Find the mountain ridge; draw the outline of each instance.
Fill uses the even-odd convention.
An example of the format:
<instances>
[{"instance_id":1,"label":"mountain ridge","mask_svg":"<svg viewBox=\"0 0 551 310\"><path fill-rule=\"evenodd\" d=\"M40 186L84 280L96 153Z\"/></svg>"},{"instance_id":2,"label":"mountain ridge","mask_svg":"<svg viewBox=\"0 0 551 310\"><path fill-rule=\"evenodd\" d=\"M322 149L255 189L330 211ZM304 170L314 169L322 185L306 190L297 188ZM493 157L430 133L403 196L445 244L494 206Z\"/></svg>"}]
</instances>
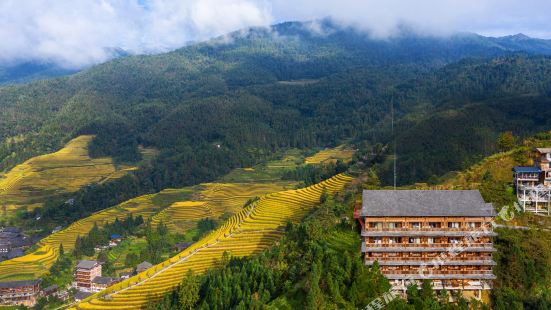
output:
<instances>
[{"instance_id":1,"label":"mountain ridge","mask_svg":"<svg viewBox=\"0 0 551 310\"><path fill-rule=\"evenodd\" d=\"M158 148L161 154L153 163L147 177L157 190L169 186L189 185L181 182L204 181L237 166L249 165L279 148L339 145L345 139L365 140L371 143L388 143L388 122L390 102L395 102L398 118L422 120L421 105L427 111L450 109L504 95L513 97L529 93L539 97L547 94L548 71L551 66L548 56L534 55L525 51L515 52L480 36L462 35L454 39L408 37L390 41L366 40L365 35L352 29L340 29L331 24L322 25L331 29L326 36L313 35L302 23L283 23L274 28L277 33L258 28L224 44L200 43L161 55L129 56L98 65L70 76L23 85L0 87L0 141L0 169L4 170L31 156L50 151L76 135L93 134L97 136L92 145L98 156L114 156L121 160L135 160L137 144ZM429 176L440 169L431 168L427 173L412 172L410 181ZM489 140L499 130L492 124L486 136ZM543 120L538 124L530 124L525 131L534 130L547 123ZM311 80L317 83L279 83L279 81ZM492 91L481 97L480 88L486 84ZM489 147L472 149L488 153L493 148ZM221 169L212 175L213 165ZM445 160L440 159L444 168L449 168ZM208 154L199 160L196 154ZM213 145L221 145L213 153ZM509 90L502 85L514 85ZM529 120L533 114L523 114ZM538 48L526 45L535 52Z\"/></svg>"},{"instance_id":2,"label":"mountain ridge","mask_svg":"<svg viewBox=\"0 0 551 310\"><path fill-rule=\"evenodd\" d=\"M414 40L430 40L431 44L435 44L440 48L444 48L448 45L461 40L465 46L478 46L490 49L495 48L495 53L502 52L517 52L522 51L530 53L551 55L551 40L532 38L522 34L508 35L499 37L485 36L474 33L460 32L447 35L439 35L421 34L406 26L400 27L399 31L387 37L378 38L372 36L367 30L359 30L351 26L341 25L328 18L324 19L304 22L298 21L283 22L266 27L251 27L238 30L200 42L189 42L183 46L164 53L154 53L132 54L120 48L110 47L105 48L111 55L107 61L82 68L68 68L54 62L35 59L24 60L14 64L6 64L0 65L0 85L26 83L38 80L70 75L104 63L129 56L153 56L167 54L184 50L191 47L205 45L218 45L231 44L233 40L238 40L253 34L271 34L275 36L294 36L320 38L355 34L357 39L381 45L388 44L394 48L405 41Z\"/></svg>"}]
</instances>

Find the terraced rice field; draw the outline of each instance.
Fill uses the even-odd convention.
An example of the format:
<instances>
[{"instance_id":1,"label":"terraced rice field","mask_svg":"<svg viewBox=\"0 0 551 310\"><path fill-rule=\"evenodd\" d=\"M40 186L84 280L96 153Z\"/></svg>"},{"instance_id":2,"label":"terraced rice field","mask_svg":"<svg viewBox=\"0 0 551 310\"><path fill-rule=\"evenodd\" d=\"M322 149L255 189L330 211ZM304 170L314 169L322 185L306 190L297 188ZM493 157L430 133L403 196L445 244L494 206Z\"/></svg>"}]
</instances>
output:
<instances>
[{"instance_id":1,"label":"terraced rice field","mask_svg":"<svg viewBox=\"0 0 551 310\"><path fill-rule=\"evenodd\" d=\"M40 206L43 201L53 195L73 192L88 184L122 176L129 170L135 169L135 167L115 167L111 158L90 158L88 154L88 145L94 136L84 135L73 139L57 152L35 157L15 167L0 178L0 209L4 218L8 218L14 215L16 210L24 208L32 208Z\"/></svg>"},{"instance_id":2,"label":"terraced rice field","mask_svg":"<svg viewBox=\"0 0 551 310\"><path fill-rule=\"evenodd\" d=\"M236 169L216 183L207 183L196 186L179 189L167 189L155 194L147 195L132 199L114 207L101 211L74 223L61 231L46 237L38 243L40 249L28 255L0 263L0 281L13 280L33 279L45 273L58 257L59 244L63 244L65 251L73 250L77 236L87 234L96 222L100 226L107 222L113 221L116 217L123 218L130 214L135 216L142 215L144 219L151 218L154 225L162 221L168 226L171 231L181 233L195 227L198 220L206 217L217 218L226 213L235 214L240 212L247 201L252 198L275 192L283 191L294 187L296 182L279 180L281 174L287 169L293 168L304 161L298 150L290 150L279 159L252 168ZM58 153L65 154L71 154L67 158L87 156L82 146L84 142L88 143L92 136L83 136L74 140ZM51 174L53 184L61 183L58 177ZM110 177L120 172L115 170Z\"/></svg>"},{"instance_id":3,"label":"terraced rice field","mask_svg":"<svg viewBox=\"0 0 551 310\"><path fill-rule=\"evenodd\" d=\"M196 227L197 221L204 218L218 218L225 213L235 214L241 210L243 206L249 199L270 193L285 190L295 183L288 182L275 182L273 183L209 183L201 184L202 190L197 193L194 198L198 201L183 201L177 202L164 209L152 218L152 224L156 225L161 221L166 224L170 230L180 232Z\"/></svg>"},{"instance_id":4,"label":"terraced rice field","mask_svg":"<svg viewBox=\"0 0 551 310\"><path fill-rule=\"evenodd\" d=\"M217 265L225 251L234 256L245 256L257 254L270 246L281 237L285 224L289 221L298 222L318 203L323 189L327 189L330 194L341 191L352 178L345 175L338 175L330 179L318 184L302 189L284 191L265 195L255 202L251 204L232 217L222 226L176 256L148 270L92 296L75 306L76 309L137 309L145 307L147 303L158 298L178 285L185 273L190 269L197 273L201 273Z\"/></svg>"},{"instance_id":5,"label":"terraced rice field","mask_svg":"<svg viewBox=\"0 0 551 310\"><path fill-rule=\"evenodd\" d=\"M323 163L336 162L337 160L341 160L345 162L351 160L355 152L355 150L342 145L335 148L323 150L317 153L312 156L306 158L305 161L306 164L318 164Z\"/></svg>"},{"instance_id":6,"label":"terraced rice field","mask_svg":"<svg viewBox=\"0 0 551 310\"><path fill-rule=\"evenodd\" d=\"M130 214L136 216L141 215L146 219L151 218L154 226L162 220L173 232L183 232L196 226L197 221L206 217L217 218L227 212L234 214L240 211L247 200L268 193L280 191L293 186L293 182L277 182L271 183L236 183L207 183L197 186L178 189L167 189L155 194L146 195L135 198L116 206L96 213L74 223L61 231L44 238L38 243L39 249L33 253L11 260L0 262L0 281L31 279L38 277L46 272L58 257L59 244L63 244L64 250L69 251L73 249L77 236L87 234L96 222L99 227L117 218L121 219ZM200 201L188 201L192 198Z\"/></svg>"},{"instance_id":7,"label":"terraced rice field","mask_svg":"<svg viewBox=\"0 0 551 310\"><path fill-rule=\"evenodd\" d=\"M64 249L67 251L73 250L77 236L87 234L96 223L100 226L108 222L112 222L117 218L122 219L130 214L143 217L148 218L160 210L160 206L153 202L154 195L146 195L125 202L116 206L96 213L79 221L75 222L66 228L43 239L38 244L39 248L33 253L20 257L2 262L0 262L0 281L31 279L38 277L46 272L56 260L58 256L59 245L63 244Z\"/></svg>"}]
</instances>

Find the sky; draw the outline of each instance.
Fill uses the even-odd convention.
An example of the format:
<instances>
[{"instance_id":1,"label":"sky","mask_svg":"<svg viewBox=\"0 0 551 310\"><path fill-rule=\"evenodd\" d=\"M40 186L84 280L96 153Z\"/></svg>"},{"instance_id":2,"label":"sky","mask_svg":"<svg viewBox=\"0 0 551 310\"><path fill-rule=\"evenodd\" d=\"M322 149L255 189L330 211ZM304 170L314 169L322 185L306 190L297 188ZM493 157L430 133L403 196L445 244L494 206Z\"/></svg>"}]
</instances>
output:
<instances>
[{"instance_id":1,"label":"sky","mask_svg":"<svg viewBox=\"0 0 551 310\"><path fill-rule=\"evenodd\" d=\"M375 37L383 38L392 36L400 25L406 25L421 34L443 36L458 32L475 32L483 35L498 36L521 33L534 37L551 39L551 1L546 0L316 0L88 0L0 0L0 64L10 64L27 61L53 62L67 68L79 68L108 60L114 49L122 49L132 54L157 53L169 51L193 42L207 39L251 26L265 26L284 21L299 21L314 20L329 17L341 24L355 27Z\"/></svg>"}]
</instances>

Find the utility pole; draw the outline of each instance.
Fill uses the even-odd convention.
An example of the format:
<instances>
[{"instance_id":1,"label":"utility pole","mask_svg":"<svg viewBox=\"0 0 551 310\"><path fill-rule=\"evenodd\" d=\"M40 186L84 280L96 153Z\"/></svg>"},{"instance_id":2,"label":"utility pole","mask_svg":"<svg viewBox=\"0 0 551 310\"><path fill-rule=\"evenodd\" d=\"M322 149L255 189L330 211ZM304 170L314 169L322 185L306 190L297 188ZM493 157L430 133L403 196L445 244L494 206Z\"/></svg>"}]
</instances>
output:
<instances>
[{"instance_id":1,"label":"utility pole","mask_svg":"<svg viewBox=\"0 0 551 310\"><path fill-rule=\"evenodd\" d=\"M397 184L397 167L396 169L397 163L396 140L394 129L394 101L395 100L391 99L391 131L393 142L394 153L393 164L393 182L394 190L396 190Z\"/></svg>"}]
</instances>

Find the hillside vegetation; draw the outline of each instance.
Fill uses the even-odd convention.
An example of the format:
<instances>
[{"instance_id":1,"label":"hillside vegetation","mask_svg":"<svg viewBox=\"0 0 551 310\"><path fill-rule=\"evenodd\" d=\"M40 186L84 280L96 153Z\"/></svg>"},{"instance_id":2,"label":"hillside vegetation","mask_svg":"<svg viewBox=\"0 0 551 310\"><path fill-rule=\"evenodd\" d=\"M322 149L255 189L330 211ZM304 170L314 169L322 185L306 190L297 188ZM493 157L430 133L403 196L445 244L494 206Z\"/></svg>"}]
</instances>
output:
<instances>
[{"instance_id":1,"label":"hillside vegetation","mask_svg":"<svg viewBox=\"0 0 551 310\"><path fill-rule=\"evenodd\" d=\"M91 146L94 156L112 156L117 161L138 160L136 148L139 144L159 150L159 156L137 173L136 190L142 193L212 181L238 167L249 167L263 160L275 151L291 147L306 148L334 146L350 140L388 143L390 139L390 103L396 107L400 182L407 184L438 176L450 170L459 170L495 150L490 143L503 128L519 129L518 134L529 134L549 124L547 112L551 62L547 56L551 50L549 41L526 39L518 41L515 37L491 38L465 34L442 38L416 35L406 31L388 40L378 40L328 21L320 21L322 34L311 32L309 23L283 23L268 29L250 29L160 55L134 56L113 60L68 77L0 88L0 170L6 170L35 155L51 152L60 147L63 142L82 134L97 135ZM380 174L384 183L390 180L388 168L383 167ZM457 129L464 130L465 134L457 134Z\"/></svg>"},{"instance_id":2,"label":"hillside vegetation","mask_svg":"<svg viewBox=\"0 0 551 310\"><path fill-rule=\"evenodd\" d=\"M346 145L342 145L337 147L322 150L313 155L306 158L305 161L306 164L315 164L330 163L334 163L339 160L344 161L349 161L355 153L355 150L345 146Z\"/></svg>"},{"instance_id":3,"label":"hillside vegetation","mask_svg":"<svg viewBox=\"0 0 551 310\"><path fill-rule=\"evenodd\" d=\"M205 183L195 186L176 189L166 189L158 193L145 195L128 200L113 207L102 210L77 221L60 231L50 235L40 241L36 250L22 257L6 261L0 263L0 280L31 279L38 277L46 273L58 258L60 245L68 252L73 250L78 237L86 236L94 226L102 227L116 219L123 219L130 215L135 217L140 216L147 220L151 218L151 224L155 227L161 223L167 226L172 233L179 234L185 234L194 229L199 221L207 218L218 221L223 222L233 214L239 213L248 201L272 192L278 192L295 187L298 182L291 180L281 180L282 175L287 171L297 168L304 162L304 158L298 150L291 150L278 155L282 157L253 167L244 169L236 169L217 182ZM65 209L73 209L71 205L64 203L56 207L61 213ZM343 158L348 160L353 154L348 151Z\"/></svg>"},{"instance_id":4,"label":"hillside vegetation","mask_svg":"<svg viewBox=\"0 0 551 310\"><path fill-rule=\"evenodd\" d=\"M16 212L22 209L29 210L41 206L47 200L58 195L74 192L87 185L104 182L110 179L119 178L135 168L131 166L116 166L110 157L91 158L88 153L88 146L94 137L90 135L84 135L73 139L57 152L35 157L15 167L4 175L0 175L0 205L3 222L14 216Z\"/></svg>"},{"instance_id":5,"label":"hillside vegetation","mask_svg":"<svg viewBox=\"0 0 551 310\"><path fill-rule=\"evenodd\" d=\"M516 197L513 192L512 182L513 178L513 166L534 165L534 149L537 147L549 147L551 144L551 132L542 132L533 136L523 139L515 146L508 150L491 155L474 164L468 168L462 171L453 171L444 175L439 179L432 180L439 185L432 185L424 183L415 184L417 188L447 189L479 189L486 201L494 203L496 207L511 206L516 202ZM533 220L537 220L536 216Z\"/></svg>"},{"instance_id":6,"label":"hillside vegetation","mask_svg":"<svg viewBox=\"0 0 551 310\"><path fill-rule=\"evenodd\" d=\"M24 256L0 262L0 281L35 279L47 273L52 265L55 263L59 256L60 245L62 245L64 250L70 251L74 249L77 237L86 235L95 225L102 226L117 219L122 219L130 214L147 218L157 212L161 208L151 201L153 197L150 195L137 198L111 208L96 213L88 217L74 223L62 230L52 234L38 242L36 250Z\"/></svg>"},{"instance_id":7,"label":"hillside vegetation","mask_svg":"<svg viewBox=\"0 0 551 310\"><path fill-rule=\"evenodd\" d=\"M497 264L494 270L497 278L494 282L494 288L492 292L492 306L497 309L545 309L551 305L551 230L551 221L549 217L517 212L512 220L504 221L498 218L497 223L504 226L496 229L498 236L493 240L497 251L494 257ZM511 149L487 157L463 171L450 173L441 180L438 185L416 184L417 189L479 189L487 202L492 202L498 210L504 206L511 206L517 201L512 187L513 167L519 165L533 165L534 147L549 147L551 143L551 132L542 132L521 141ZM516 229L515 226L527 226L532 229Z\"/></svg>"},{"instance_id":8,"label":"hillside vegetation","mask_svg":"<svg viewBox=\"0 0 551 310\"><path fill-rule=\"evenodd\" d=\"M91 297L77 305L76 309L133 309L146 306L149 301L162 298L163 294L175 288L181 281L183 274L188 270L200 273L223 262L225 256L248 256L258 253L269 246L280 237L287 222L299 222L315 205L319 204L324 192L331 194L342 191L351 178L344 175L339 175L324 182L302 189L285 191L266 195L252 203L230 219L221 227L205 237L178 255L138 275L113 286Z\"/></svg>"}]
</instances>

